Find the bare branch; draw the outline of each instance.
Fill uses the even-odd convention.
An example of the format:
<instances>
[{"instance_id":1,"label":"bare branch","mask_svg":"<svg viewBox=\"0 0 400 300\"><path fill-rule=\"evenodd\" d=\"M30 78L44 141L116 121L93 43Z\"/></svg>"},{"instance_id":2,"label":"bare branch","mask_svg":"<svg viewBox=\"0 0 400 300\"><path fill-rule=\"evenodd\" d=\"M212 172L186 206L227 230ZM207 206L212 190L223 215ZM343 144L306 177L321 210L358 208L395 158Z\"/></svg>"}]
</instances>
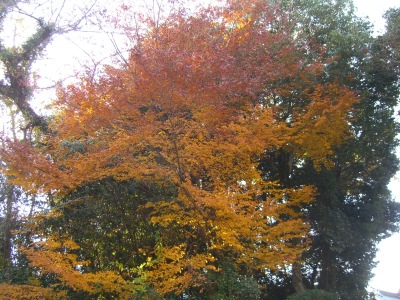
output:
<instances>
[{"instance_id":1,"label":"bare branch","mask_svg":"<svg viewBox=\"0 0 400 300\"><path fill-rule=\"evenodd\" d=\"M127 67L129 67L129 63L128 62L125 58L114 37L114 35L113 33L109 33L107 34L116 52L116 53L125 65Z\"/></svg>"}]
</instances>

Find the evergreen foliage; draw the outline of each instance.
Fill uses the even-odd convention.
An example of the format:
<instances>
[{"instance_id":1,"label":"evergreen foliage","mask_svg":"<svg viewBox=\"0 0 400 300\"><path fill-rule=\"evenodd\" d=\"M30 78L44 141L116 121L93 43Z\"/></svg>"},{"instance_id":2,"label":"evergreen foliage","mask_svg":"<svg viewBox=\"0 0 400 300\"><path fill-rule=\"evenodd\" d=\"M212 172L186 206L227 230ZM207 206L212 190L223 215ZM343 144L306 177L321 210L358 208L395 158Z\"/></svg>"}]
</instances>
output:
<instances>
[{"instance_id":1,"label":"evergreen foliage","mask_svg":"<svg viewBox=\"0 0 400 300\"><path fill-rule=\"evenodd\" d=\"M292 295L287 298L287 300L338 300L340 299L338 295L334 293L316 289L311 289L304 293L297 293Z\"/></svg>"}]
</instances>

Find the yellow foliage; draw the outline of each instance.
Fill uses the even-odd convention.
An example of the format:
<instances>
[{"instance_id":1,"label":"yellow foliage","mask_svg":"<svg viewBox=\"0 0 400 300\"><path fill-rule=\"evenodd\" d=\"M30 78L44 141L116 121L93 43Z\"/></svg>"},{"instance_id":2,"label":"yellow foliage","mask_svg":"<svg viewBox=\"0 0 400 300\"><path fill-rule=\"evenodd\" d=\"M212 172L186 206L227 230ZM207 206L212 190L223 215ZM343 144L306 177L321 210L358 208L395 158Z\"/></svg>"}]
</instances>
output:
<instances>
[{"instance_id":1,"label":"yellow foliage","mask_svg":"<svg viewBox=\"0 0 400 300\"><path fill-rule=\"evenodd\" d=\"M135 286L131 283L126 281L117 273L110 271L102 271L94 273L88 273L80 271L86 264L86 262L78 260L78 256L70 252L80 249L78 245L70 239L57 236L47 236L45 241L35 242L34 246L23 250L29 260L31 265L40 268L41 272L45 274L55 274L62 284L76 290L86 292L90 294L100 294L114 293L118 294L119 299L130 299L135 292Z\"/></svg>"},{"instance_id":2,"label":"yellow foliage","mask_svg":"<svg viewBox=\"0 0 400 300\"><path fill-rule=\"evenodd\" d=\"M308 225L303 221L301 208L314 200L315 192L312 186L284 187L263 177L258 167L259 160L267 151L286 150L300 159L311 159L317 165L329 167L334 147L350 137L348 128L349 112L357 99L351 92L336 84L315 84L306 78L314 78L321 70L320 62L303 67L292 36L285 31L283 23L279 25L282 29L271 32L277 12L265 6L268 1L233 1L224 12L214 11L215 17L171 17L164 26L150 31L132 51L126 69L108 67L97 81L87 77L80 83L59 90L57 105L59 113L51 125L55 134L49 134L43 142L47 147L33 148L23 143L9 143L1 153L9 168L3 171L29 192L55 193L60 197L86 184L107 178L172 185L176 188L176 197L172 200L161 192L158 200L144 205L150 212L151 221L160 230L160 237L153 249L140 249L148 255L147 262L137 267L140 277L162 294L181 294L188 288L204 284L206 270L215 270L219 259L229 257L252 268L273 269L294 263L307 248ZM129 297L136 287L114 272L83 273L78 269L86 263L78 260L79 246L69 238L55 235L47 236L25 251L32 264L44 273L53 273L65 286L93 294L117 292L122 299ZM283 105L275 104L272 98L289 99L294 90L300 90L305 99L294 104L289 117L282 118ZM257 26L257 22L267 22L266 26ZM280 85L285 80L291 83Z\"/></svg>"},{"instance_id":3,"label":"yellow foliage","mask_svg":"<svg viewBox=\"0 0 400 300\"><path fill-rule=\"evenodd\" d=\"M37 286L25 285L14 285L2 283L0 285L0 300L9 300L13 299L18 300L63 300L69 299L68 298L66 291L60 291L56 292L51 288L46 288Z\"/></svg>"},{"instance_id":4,"label":"yellow foliage","mask_svg":"<svg viewBox=\"0 0 400 300\"><path fill-rule=\"evenodd\" d=\"M348 114L352 107L357 101L354 93L343 87L333 84L315 86L309 95L311 102L307 108L307 112L297 117L294 121L291 128L288 130L292 137L290 142L299 156L312 159L316 166L321 165L327 167L331 166L330 156L333 154L334 147L341 144L345 140L351 137L349 133L349 118Z\"/></svg>"}]
</instances>

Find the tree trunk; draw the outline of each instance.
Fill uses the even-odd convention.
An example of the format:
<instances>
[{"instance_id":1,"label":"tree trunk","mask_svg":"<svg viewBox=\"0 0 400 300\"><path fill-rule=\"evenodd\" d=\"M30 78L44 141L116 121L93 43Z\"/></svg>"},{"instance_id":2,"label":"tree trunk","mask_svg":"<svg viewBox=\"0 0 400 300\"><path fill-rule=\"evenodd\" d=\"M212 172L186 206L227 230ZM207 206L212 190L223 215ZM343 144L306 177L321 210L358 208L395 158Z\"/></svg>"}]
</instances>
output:
<instances>
[{"instance_id":1,"label":"tree trunk","mask_svg":"<svg viewBox=\"0 0 400 300\"><path fill-rule=\"evenodd\" d=\"M337 270L335 260L335 255L333 251L329 248L329 245L325 245L322 249L321 270L321 272L319 284L319 288L324 290L331 291L335 291L336 289L336 274Z\"/></svg>"},{"instance_id":2,"label":"tree trunk","mask_svg":"<svg viewBox=\"0 0 400 300\"><path fill-rule=\"evenodd\" d=\"M11 231L12 229L12 212L14 200L14 186L6 184L4 187L6 190L6 214L5 214L3 230L4 230L3 235L2 267L4 274L5 280L7 281L9 280L8 275L8 270L11 262L12 248L12 241L11 243L12 235Z\"/></svg>"},{"instance_id":3,"label":"tree trunk","mask_svg":"<svg viewBox=\"0 0 400 300\"><path fill-rule=\"evenodd\" d=\"M296 293L301 293L305 292L306 289L304 285L302 276L301 265L299 262L294 262L292 268L292 285Z\"/></svg>"}]
</instances>

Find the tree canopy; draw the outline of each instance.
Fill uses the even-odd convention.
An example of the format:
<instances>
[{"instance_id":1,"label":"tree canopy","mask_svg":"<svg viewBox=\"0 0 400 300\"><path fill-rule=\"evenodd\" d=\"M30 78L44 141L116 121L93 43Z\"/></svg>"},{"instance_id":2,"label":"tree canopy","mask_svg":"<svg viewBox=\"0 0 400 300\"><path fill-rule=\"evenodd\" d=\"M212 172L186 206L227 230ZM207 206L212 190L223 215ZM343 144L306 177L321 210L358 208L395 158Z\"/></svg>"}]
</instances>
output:
<instances>
[{"instance_id":1,"label":"tree canopy","mask_svg":"<svg viewBox=\"0 0 400 300\"><path fill-rule=\"evenodd\" d=\"M44 293L75 299L243 299L243 295L252 295L252 299L284 299L292 293L318 288L329 292L314 292L334 298L337 291L343 299L365 299L376 242L396 229L400 208L391 200L386 185L399 167L395 154L397 125L393 115L399 92L396 30L397 10L387 12L388 28L386 35L373 39L367 23L355 17L350 1L232 1L194 11L175 6L169 13L148 19L143 13L136 24L119 24L134 45L120 64L108 65L97 75L83 73L77 83L59 88L53 106L54 115L45 123L34 123L33 114L16 105L33 126L42 129L36 140L5 139L1 148L2 170L9 185L21 187L26 194L46 195L48 209L26 220L15 234L26 242L20 243L21 256L29 262L30 280L37 284L5 285L3 289L15 294L29 287L33 293ZM123 4L120 14L130 15L130 8ZM8 99L20 99L3 93Z\"/></svg>"}]
</instances>

